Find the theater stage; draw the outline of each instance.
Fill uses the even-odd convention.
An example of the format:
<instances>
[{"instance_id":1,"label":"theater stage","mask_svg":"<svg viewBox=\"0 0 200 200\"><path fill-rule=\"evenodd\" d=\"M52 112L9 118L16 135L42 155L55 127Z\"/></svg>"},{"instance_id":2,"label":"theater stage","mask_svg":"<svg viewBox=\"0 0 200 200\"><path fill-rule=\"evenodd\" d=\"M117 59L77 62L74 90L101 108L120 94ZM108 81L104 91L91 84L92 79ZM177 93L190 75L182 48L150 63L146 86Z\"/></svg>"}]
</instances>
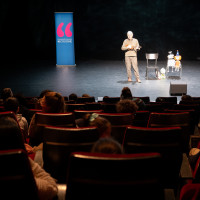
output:
<instances>
[{"instance_id":1,"label":"theater stage","mask_svg":"<svg viewBox=\"0 0 200 200\"><path fill-rule=\"evenodd\" d=\"M151 101L155 101L156 97L161 96L170 96L169 90L170 82L185 83L187 84L187 94L198 97L200 96L200 61L182 61L182 76L180 80L178 76L169 79L157 80L154 79L154 70L150 71L150 80L145 80L146 65L146 61L138 61L140 74L142 83L136 83L133 73L133 82L127 82L126 70L124 61L113 61L92 60L88 61L76 61L76 67L56 67L55 62L53 61L36 61L14 64L5 64L1 66L0 81L0 85L1 89L5 87L11 87L14 93L21 93L27 96L39 96L40 92L45 89L48 89L60 92L63 96L67 96L71 93L75 93L80 96L84 93L97 97L110 96L120 96L121 89L128 86L131 90L134 96L149 96ZM166 67L166 61L158 61L159 68ZM178 100L180 100L180 96L178 96Z\"/></svg>"}]
</instances>

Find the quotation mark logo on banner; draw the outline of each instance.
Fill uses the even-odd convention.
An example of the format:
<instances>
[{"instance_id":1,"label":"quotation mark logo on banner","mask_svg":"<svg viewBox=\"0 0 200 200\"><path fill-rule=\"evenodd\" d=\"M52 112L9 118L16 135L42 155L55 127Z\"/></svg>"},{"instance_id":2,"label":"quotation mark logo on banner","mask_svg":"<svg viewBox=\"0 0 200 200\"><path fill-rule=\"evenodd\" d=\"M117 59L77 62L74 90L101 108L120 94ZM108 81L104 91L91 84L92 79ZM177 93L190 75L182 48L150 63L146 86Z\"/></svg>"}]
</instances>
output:
<instances>
[{"instance_id":1,"label":"quotation mark logo on banner","mask_svg":"<svg viewBox=\"0 0 200 200\"><path fill-rule=\"evenodd\" d=\"M64 24L63 22L59 24L57 29L57 33L58 37L63 37L64 36L64 32L63 32L62 28ZM69 23L68 23L65 29L65 34L67 37L71 37L72 35L72 31L71 33L70 28L72 24L71 22Z\"/></svg>"}]
</instances>

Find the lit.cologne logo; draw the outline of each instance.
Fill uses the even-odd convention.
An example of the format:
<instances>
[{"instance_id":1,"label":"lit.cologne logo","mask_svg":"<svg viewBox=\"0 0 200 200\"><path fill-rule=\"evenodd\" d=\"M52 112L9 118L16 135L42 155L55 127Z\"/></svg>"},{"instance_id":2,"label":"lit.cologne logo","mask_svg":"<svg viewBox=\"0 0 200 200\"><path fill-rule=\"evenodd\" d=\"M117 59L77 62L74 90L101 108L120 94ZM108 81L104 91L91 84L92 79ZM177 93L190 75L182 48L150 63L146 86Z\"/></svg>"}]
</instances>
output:
<instances>
[{"instance_id":1,"label":"lit.cologne logo","mask_svg":"<svg viewBox=\"0 0 200 200\"><path fill-rule=\"evenodd\" d=\"M71 33L70 28L72 24L71 22L67 24L66 28L65 29L65 33L62 29L62 28L64 24L63 22L59 24L57 28L57 33L58 37L63 37L64 35L64 33L67 37L71 37L72 35L72 31Z\"/></svg>"}]
</instances>

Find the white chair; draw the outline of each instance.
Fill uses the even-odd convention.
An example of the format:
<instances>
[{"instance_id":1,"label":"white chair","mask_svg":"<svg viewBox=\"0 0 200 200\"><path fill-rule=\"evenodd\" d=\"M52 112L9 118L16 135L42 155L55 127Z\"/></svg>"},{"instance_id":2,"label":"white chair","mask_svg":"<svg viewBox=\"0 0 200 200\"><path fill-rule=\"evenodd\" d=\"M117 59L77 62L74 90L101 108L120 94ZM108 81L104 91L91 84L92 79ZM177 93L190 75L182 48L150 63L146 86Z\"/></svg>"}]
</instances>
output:
<instances>
[{"instance_id":1,"label":"white chair","mask_svg":"<svg viewBox=\"0 0 200 200\"><path fill-rule=\"evenodd\" d=\"M149 69L155 69L156 78L158 78L158 74L159 68L157 65L158 53L146 53L147 64L146 69L146 76L145 76L148 81L148 77ZM153 65L152 62L150 64L150 60L154 61L153 62Z\"/></svg>"}]
</instances>

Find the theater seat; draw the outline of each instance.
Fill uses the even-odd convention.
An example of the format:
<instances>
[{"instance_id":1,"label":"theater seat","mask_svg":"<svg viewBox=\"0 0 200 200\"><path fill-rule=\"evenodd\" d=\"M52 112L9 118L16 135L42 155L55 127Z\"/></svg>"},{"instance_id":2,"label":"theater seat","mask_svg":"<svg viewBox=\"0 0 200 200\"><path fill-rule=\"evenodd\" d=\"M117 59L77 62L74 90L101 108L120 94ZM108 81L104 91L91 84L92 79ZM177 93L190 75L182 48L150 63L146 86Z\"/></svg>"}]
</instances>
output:
<instances>
[{"instance_id":1,"label":"theater seat","mask_svg":"<svg viewBox=\"0 0 200 200\"><path fill-rule=\"evenodd\" d=\"M143 200L149 199L160 200L164 199L163 190L160 185L160 167L161 161L160 154L156 153L134 154L116 154L86 153L80 152L78 153L73 153L70 158L70 165L68 170L67 179L67 184L66 199L76 200L83 198L89 200L100 200L104 199L108 200L113 199L138 199Z\"/></svg>"},{"instance_id":2,"label":"theater seat","mask_svg":"<svg viewBox=\"0 0 200 200\"><path fill-rule=\"evenodd\" d=\"M159 152L162 156L162 184L164 188L177 189L179 182L181 165L182 161L181 138L182 130L180 127L158 128L150 128L138 127L128 126L126 132L124 139L123 146L126 153L140 153L155 152Z\"/></svg>"},{"instance_id":3,"label":"theater seat","mask_svg":"<svg viewBox=\"0 0 200 200\"><path fill-rule=\"evenodd\" d=\"M35 115L35 122L36 126L35 130L34 135L30 135L30 143L32 146L36 146L43 142L43 132L44 126L50 125L54 126L65 127L75 127L75 118L73 113L48 113L36 112Z\"/></svg>"},{"instance_id":4,"label":"theater seat","mask_svg":"<svg viewBox=\"0 0 200 200\"><path fill-rule=\"evenodd\" d=\"M25 152L24 151L19 149L20 150L14 150L0 151L0 183L1 191L0 193L1 199L14 200L14 199L27 200L27 199L32 200L39 200L36 184L33 175L28 158Z\"/></svg>"},{"instance_id":5,"label":"theater seat","mask_svg":"<svg viewBox=\"0 0 200 200\"><path fill-rule=\"evenodd\" d=\"M133 123L133 114L129 113L99 113L99 116L102 117L106 118L111 124L112 125L132 125Z\"/></svg>"},{"instance_id":6,"label":"theater seat","mask_svg":"<svg viewBox=\"0 0 200 200\"><path fill-rule=\"evenodd\" d=\"M93 145L99 138L99 134L96 127L74 128L64 128L58 127L46 126L44 129L43 155L44 165L44 169L48 172L55 178L57 179L59 183L65 183L66 181L66 171L68 164L68 160L70 153L74 152L75 151L85 151L90 152Z\"/></svg>"},{"instance_id":7,"label":"theater seat","mask_svg":"<svg viewBox=\"0 0 200 200\"><path fill-rule=\"evenodd\" d=\"M148 127L154 128L163 127L177 127L177 126L182 128L182 150L187 153L188 153L189 149L189 139L191 134L194 134L192 133L191 132L191 121L190 114L187 112L180 112L178 113L151 113L149 118Z\"/></svg>"}]
</instances>

